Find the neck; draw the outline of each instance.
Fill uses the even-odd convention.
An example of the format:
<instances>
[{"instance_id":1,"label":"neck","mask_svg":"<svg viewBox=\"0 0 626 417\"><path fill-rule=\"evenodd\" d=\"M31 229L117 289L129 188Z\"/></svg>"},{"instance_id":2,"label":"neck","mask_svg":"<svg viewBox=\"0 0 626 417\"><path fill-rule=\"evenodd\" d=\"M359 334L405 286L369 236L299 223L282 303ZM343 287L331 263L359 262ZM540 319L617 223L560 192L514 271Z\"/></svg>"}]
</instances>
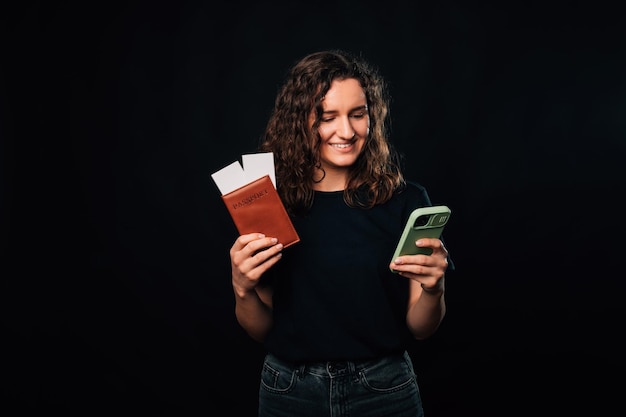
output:
<instances>
[{"instance_id":1,"label":"neck","mask_svg":"<svg viewBox=\"0 0 626 417\"><path fill-rule=\"evenodd\" d=\"M334 171L329 169L325 169L326 173L324 177L318 182L314 182L313 189L317 191L324 191L328 192L333 191L341 191L346 188L347 180L347 171Z\"/></svg>"}]
</instances>

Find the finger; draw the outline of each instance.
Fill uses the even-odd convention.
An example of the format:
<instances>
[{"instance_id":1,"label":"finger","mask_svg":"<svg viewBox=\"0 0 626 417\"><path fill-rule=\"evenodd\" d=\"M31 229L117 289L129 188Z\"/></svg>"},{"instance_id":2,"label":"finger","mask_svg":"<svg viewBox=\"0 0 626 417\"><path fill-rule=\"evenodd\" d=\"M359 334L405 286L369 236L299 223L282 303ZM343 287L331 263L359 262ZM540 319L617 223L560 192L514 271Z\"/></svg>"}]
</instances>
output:
<instances>
[{"instance_id":1,"label":"finger","mask_svg":"<svg viewBox=\"0 0 626 417\"><path fill-rule=\"evenodd\" d=\"M239 236L230 249L230 253L231 259L234 259L239 253L243 252L243 256L250 256L250 254L261 247L265 243L253 243L256 242L263 241L267 242L270 238L266 238L264 234L253 233ZM267 243L264 245L268 246L272 243Z\"/></svg>"},{"instance_id":2,"label":"finger","mask_svg":"<svg viewBox=\"0 0 626 417\"><path fill-rule=\"evenodd\" d=\"M412 255L400 257L390 264L390 269L391 269L397 272L404 272L422 276L437 276L442 274L447 268L448 264L447 257L440 255Z\"/></svg>"},{"instance_id":3,"label":"finger","mask_svg":"<svg viewBox=\"0 0 626 417\"><path fill-rule=\"evenodd\" d=\"M446 258L448 256L448 252L443 243L440 239L434 238L423 238L416 241L416 246L421 247L428 247L432 249L431 255L443 254Z\"/></svg>"},{"instance_id":4,"label":"finger","mask_svg":"<svg viewBox=\"0 0 626 417\"><path fill-rule=\"evenodd\" d=\"M282 258L282 253L283 245L279 243L268 248L257 252L247 257L241 261L240 270L245 272L249 279L256 280L267 270Z\"/></svg>"},{"instance_id":5,"label":"finger","mask_svg":"<svg viewBox=\"0 0 626 417\"><path fill-rule=\"evenodd\" d=\"M253 268L249 273L253 279L258 279L262 275L282 258L282 253L279 249L276 253L273 247L264 252L271 252L271 256L269 253L264 253L265 256L262 261Z\"/></svg>"},{"instance_id":6,"label":"finger","mask_svg":"<svg viewBox=\"0 0 626 417\"><path fill-rule=\"evenodd\" d=\"M263 238L254 240L250 242L242 249L242 253L246 254L246 256L254 256L258 253L265 251L272 246L277 245L278 241L276 238L265 237Z\"/></svg>"},{"instance_id":7,"label":"finger","mask_svg":"<svg viewBox=\"0 0 626 417\"><path fill-rule=\"evenodd\" d=\"M241 235L237 238L233 246L236 250L240 250L244 247L249 243L255 240L265 238L265 235L261 233L250 233L252 234L247 234Z\"/></svg>"},{"instance_id":8,"label":"finger","mask_svg":"<svg viewBox=\"0 0 626 417\"><path fill-rule=\"evenodd\" d=\"M259 254L262 254L273 246L277 245L277 238L262 237L264 238L254 238L245 245L245 246L238 250L234 246L231 250L231 258L235 264L241 264ZM254 264L264 260L267 256L271 256L269 253L256 258ZM249 239L241 238L241 241L245 241ZM282 249L282 245L280 245L279 250Z\"/></svg>"},{"instance_id":9,"label":"finger","mask_svg":"<svg viewBox=\"0 0 626 417\"><path fill-rule=\"evenodd\" d=\"M259 250L255 251L250 257L257 263L262 263L277 254L281 252L283 248L283 245L279 243L276 243L276 239L272 239L272 245L263 247Z\"/></svg>"},{"instance_id":10,"label":"finger","mask_svg":"<svg viewBox=\"0 0 626 417\"><path fill-rule=\"evenodd\" d=\"M439 239L435 238L421 238L416 241L416 246L421 247L428 247L434 249L432 250L438 249L442 247L442 243Z\"/></svg>"},{"instance_id":11,"label":"finger","mask_svg":"<svg viewBox=\"0 0 626 417\"><path fill-rule=\"evenodd\" d=\"M398 258L394 261L392 265L400 265L407 266L414 265L424 265L428 266L431 265L435 265L437 261L433 255L418 254L414 255L404 255Z\"/></svg>"}]
</instances>

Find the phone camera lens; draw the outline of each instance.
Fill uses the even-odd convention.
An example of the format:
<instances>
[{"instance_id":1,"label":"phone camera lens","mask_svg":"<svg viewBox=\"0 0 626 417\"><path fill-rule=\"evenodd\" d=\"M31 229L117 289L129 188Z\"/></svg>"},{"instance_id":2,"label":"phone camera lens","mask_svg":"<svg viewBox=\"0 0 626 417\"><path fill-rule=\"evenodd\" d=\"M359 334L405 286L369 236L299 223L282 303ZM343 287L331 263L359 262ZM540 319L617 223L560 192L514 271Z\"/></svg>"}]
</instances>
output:
<instances>
[{"instance_id":1,"label":"phone camera lens","mask_svg":"<svg viewBox=\"0 0 626 417\"><path fill-rule=\"evenodd\" d=\"M422 215L417 218L414 223L414 227L418 227L427 225L430 217L429 215Z\"/></svg>"}]
</instances>

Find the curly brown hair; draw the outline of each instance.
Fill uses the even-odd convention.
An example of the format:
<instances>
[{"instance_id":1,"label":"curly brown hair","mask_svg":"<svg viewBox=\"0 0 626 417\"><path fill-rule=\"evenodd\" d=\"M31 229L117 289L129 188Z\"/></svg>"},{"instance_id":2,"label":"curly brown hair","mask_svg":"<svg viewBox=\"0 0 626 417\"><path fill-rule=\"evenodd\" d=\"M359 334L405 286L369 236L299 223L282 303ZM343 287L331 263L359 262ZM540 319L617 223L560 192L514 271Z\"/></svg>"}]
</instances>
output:
<instances>
[{"instance_id":1,"label":"curly brown hair","mask_svg":"<svg viewBox=\"0 0 626 417\"><path fill-rule=\"evenodd\" d=\"M334 80L357 79L366 94L370 124L369 134L362 151L350 172L343 199L352 207L368 208L388 201L405 183L399 162L399 156L389 141L389 99L384 80L373 66L358 56L341 50L331 50L312 53L297 61L289 71L284 83L278 92L274 106L259 146L259 152L273 152L275 164L277 189L287 209L292 214L303 214L312 206L314 194L313 180L316 170L320 168L319 152L321 141L318 130L323 110L321 102ZM313 127L309 127L309 117L314 110L316 115Z\"/></svg>"}]
</instances>

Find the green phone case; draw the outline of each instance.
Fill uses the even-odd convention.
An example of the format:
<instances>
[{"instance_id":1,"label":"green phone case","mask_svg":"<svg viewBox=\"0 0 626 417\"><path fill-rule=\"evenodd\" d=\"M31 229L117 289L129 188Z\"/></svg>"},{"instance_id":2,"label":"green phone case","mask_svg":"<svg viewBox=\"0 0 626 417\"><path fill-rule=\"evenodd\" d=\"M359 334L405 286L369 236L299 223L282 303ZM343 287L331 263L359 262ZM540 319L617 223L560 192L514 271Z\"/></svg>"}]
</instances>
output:
<instances>
[{"instance_id":1,"label":"green phone case","mask_svg":"<svg viewBox=\"0 0 626 417\"><path fill-rule=\"evenodd\" d=\"M414 243L421 238L439 238L451 215L451 210L445 205L426 207L417 208L410 214L393 256L392 263L398 256L405 255L423 254L430 255L433 251L429 248L418 248Z\"/></svg>"}]
</instances>

